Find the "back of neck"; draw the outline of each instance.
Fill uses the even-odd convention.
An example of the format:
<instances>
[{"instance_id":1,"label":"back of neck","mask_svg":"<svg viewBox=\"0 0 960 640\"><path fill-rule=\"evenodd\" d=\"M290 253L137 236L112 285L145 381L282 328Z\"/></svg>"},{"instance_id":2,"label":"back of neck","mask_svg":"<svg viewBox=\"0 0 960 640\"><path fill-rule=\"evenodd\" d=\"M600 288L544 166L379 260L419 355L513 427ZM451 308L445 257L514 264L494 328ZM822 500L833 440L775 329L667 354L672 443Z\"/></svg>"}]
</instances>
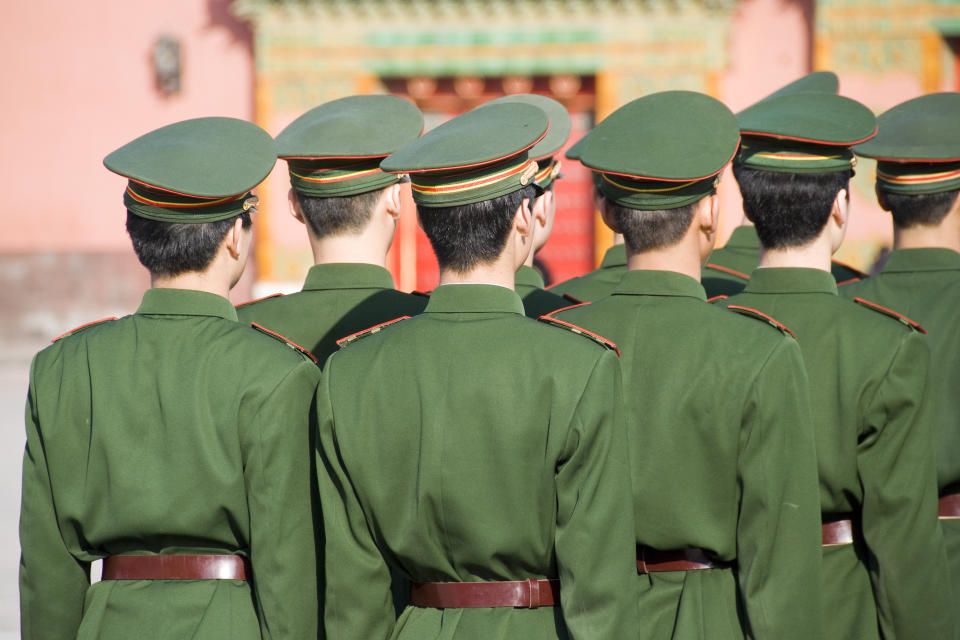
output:
<instances>
[{"instance_id":1,"label":"back of neck","mask_svg":"<svg viewBox=\"0 0 960 640\"><path fill-rule=\"evenodd\" d=\"M944 248L960 252L960 229L956 223L948 218L942 224L934 226L917 226L909 228L894 228L894 249Z\"/></svg>"},{"instance_id":2,"label":"back of neck","mask_svg":"<svg viewBox=\"0 0 960 640\"><path fill-rule=\"evenodd\" d=\"M386 263L386 250L382 247L382 243L364 233L358 234L333 236L320 239L310 238L311 247L315 264L350 263L370 264L385 267Z\"/></svg>"},{"instance_id":3,"label":"back of neck","mask_svg":"<svg viewBox=\"0 0 960 640\"><path fill-rule=\"evenodd\" d=\"M785 267L818 269L829 272L831 268L832 249L829 245L824 242L822 237L800 247L792 247L781 249L769 249L764 247L760 248L759 268L780 268Z\"/></svg>"}]
</instances>

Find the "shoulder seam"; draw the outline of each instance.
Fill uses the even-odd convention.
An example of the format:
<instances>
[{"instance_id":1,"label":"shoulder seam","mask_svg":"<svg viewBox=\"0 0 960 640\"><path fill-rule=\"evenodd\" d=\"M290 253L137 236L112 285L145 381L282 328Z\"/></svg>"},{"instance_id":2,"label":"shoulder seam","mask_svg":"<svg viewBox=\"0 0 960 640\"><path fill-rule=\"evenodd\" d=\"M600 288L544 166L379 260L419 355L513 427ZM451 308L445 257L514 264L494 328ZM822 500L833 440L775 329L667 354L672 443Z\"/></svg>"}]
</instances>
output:
<instances>
[{"instance_id":1,"label":"shoulder seam","mask_svg":"<svg viewBox=\"0 0 960 640\"><path fill-rule=\"evenodd\" d=\"M89 322L81 325L70 330L51 340L51 343L54 343L77 332L102 323L113 321L119 319L116 317L108 317Z\"/></svg>"},{"instance_id":2,"label":"shoulder seam","mask_svg":"<svg viewBox=\"0 0 960 640\"><path fill-rule=\"evenodd\" d=\"M892 318L909 327L925 335L928 333L922 325L906 316L895 311L859 297L855 297L853 301L865 307Z\"/></svg>"},{"instance_id":3,"label":"shoulder seam","mask_svg":"<svg viewBox=\"0 0 960 640\"><path fill-rule=\"evenodd\" d=\"M545 314L538 319L542 318L551 317L555 314L560 312L579 307L585 306L591 304L591 302L580 302L575 304L556 309Z\"/></svg>"},{"instance_id":4,"label":"shoulder seam","mask_svg":"<svg viewBox=\"0 0 960 640\"><path fill-rule=\"evenodd\" d=\"M404 315L372 326L339 339L336 342L337 346L342 348L354 342L359 339L378 332L385 327L410 318L412 316Z\"/></svg>"},{"instance_id":5,"label":"shoulder seam","mask_svg":"<svg viewBox=\"0 0 960 640\"><path fill-rule=\"evenodd\" d=\"M256 322L251 322L251 326L263 333L271 336L285 343L304 355L310 358L314 363L319 365L319 361L315 355L305 348L292 341L281 334L270 330Z\"/></svg>"},{"instance_id":6,"label":"shoulder seam","mask_svg":"<svg viewBox=\"0 0 960 640\"><path fill-rule=\"evenodd\" d=\"M607 348L612 350L620 357L621 353L617 345L612 341L600 335L572 323L564 321L547 314L537 319L540 321L564 328L576 334L581 335Z\"/></svg>"},{"instance_id":7,"label":"shoulder seam","mask_svg":"<svg viewBox=\"0 0 960 640\"><path fill-rule=\"evenodd\" d=\"M748 281L751 279L749 275L731 268L723 266L708 262L704 267L708 269L712 269L738 277Z\"/></svg>"},{"instance_id":8,"label":"shoulder seam","mask_svg":"<svg viewBox=\"0 0 960 640\"><path fill-rule=\"evenodd\" d=\"M748 307L737 305L728 305L727 308L736 311L746 311L747 313L740 315L746 315L764 320L769 324L774 327L796 339L796 336L793 331L783 324L772 317L758 310Z\"/></svg>"},{"instance_id":9,"label":"shoulder seam","mask_svg":"<svg viewBox=\"0 0 960 640\"><path fill-rule=\"evenodd\" d=\"M246 301L235 305L235 309L240 307L258 302L276 297L280 297L285 295L282 293L278 292L276 293L270 294L262 297Z\"/></svg>"}]
</instances>

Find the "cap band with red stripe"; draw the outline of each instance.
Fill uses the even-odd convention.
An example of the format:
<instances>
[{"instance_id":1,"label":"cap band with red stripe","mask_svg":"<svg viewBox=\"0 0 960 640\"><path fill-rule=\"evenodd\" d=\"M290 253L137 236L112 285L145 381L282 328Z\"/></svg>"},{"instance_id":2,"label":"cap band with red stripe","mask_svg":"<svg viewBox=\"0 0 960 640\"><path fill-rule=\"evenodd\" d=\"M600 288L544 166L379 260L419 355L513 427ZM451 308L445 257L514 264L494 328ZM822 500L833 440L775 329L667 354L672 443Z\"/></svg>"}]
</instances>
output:
<instances>
[{"instance_id":1,"label":"cap band with red stripe","mask_svg":"<svg viewBox=\"0 0 960 640\"><path fill-rule=\"evenodd\" d=\"M248 211L255 211L260 200L249 192L221 198L205 198L180 194L150 187L130 180L124 195L124 204L130 212L140 217L156 221L190 223L200 223L213 222L234 217Z\"/></svg>"},{"instance_id":2,"label":"cap band with red stripe","mask_svg":"<svg viewBox=\"0 0 960 640\"><path fill-rule=\"evenodd\" d=\"M918 195L945 192L960 189L960 161L930 163L907 163L879 161L877 165L877 179L884 190L892 193L909 195L914 194Z\"/></svg>"}]
</instances>

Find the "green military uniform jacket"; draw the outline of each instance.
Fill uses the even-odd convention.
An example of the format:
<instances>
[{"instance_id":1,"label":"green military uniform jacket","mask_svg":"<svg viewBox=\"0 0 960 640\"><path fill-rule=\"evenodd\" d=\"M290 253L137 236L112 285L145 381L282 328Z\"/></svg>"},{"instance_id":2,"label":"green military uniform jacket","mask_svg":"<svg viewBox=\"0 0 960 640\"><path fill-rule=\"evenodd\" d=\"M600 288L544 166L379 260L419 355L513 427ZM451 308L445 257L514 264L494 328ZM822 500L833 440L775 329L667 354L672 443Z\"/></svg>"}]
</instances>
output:
<instances>
[{"instance_id":1,"label":"green military uniform jacket","mask_svg":"<svg viewBox=\"0 0 960 640\"><path fill-rule=\"evenodd\" d=\"M824 521L853 518L863 542L823 548L827 637L848 639L905 638L950 638L949 610L956 604L950 600L943 543L937 521L937 491L932 449L933 406L929 399L928 374L929 352L924 335L894 318L839 297L833 276L823 270L798 268L762 268L754 271L744 293L725 300L724 304L751 306L778 319L796 332L809 376L820 478L820 497Z\"/></svg>"},{"instance_id":2,"label":"green military uniform jacket","mask_svg":"<svg viewBox=\"0 0 960 640\"><path fill-rule=\"evenodd\" d=\"M636 628L633 520L629 509L630 487L620 410L620 373L616 353L572 332L526 318L519 297L511 290L493 285L442 285L435 290L424 313L357 340L329 359L318 389L320 490L326 541L325 627L328 637L340 640L420 639L493 640L617 639L632 637ZM410 581L483 581L560 578L562 607L442 609L409 607L396 619L390 596L390 567L398 568Z\"/></svg>"},{"instance_id":3,"label":"green military uniform jacket","mask_svg":"<svg viewBox=\"0 0 960 640\"><path fill-rule=\"evenodd\" d=\"M726 245L713 251L703 269L701 279L709 299L720 295L734 295L741 292L749 279L749 274L758 266L760 243L755 227L751 225L741 225L734 230ZM843 284L867 278L866 274L840 262L832 261L831 272L837 283Z\"/></svg>"},{"instance_id":4,"label":"green military uniform jacket","mask_svg":"<svg viewBox=\"0 0 960 640\"><path fill-rule=\"evenodd\" d=\"M619 282L621 277L627 270L626 245L620 244L612 247L607 250L599 268L581 276L567 280L550 287L549 291L561 296L566 294L580 301L592 301L609 295Z\"/></svg>"},{"instance_id":5,"label":"green military uniform jacket","mask_svg":"<svg viewBox=\"0 0 960 640\"><path fill-rule=\"evenodd\" d=\"M928 332L927 340L931 351L929 384L934 400L934 437L940 496L960 492L960 397L957 392L960 384L960 253L944 248L893 250L880 274L868 280L840 287L840 294L850 299L860 297L900 312L922 325ZM960 595L960 520L944 518L941 522L951 570L954 596Z\"/></svg>"},{"instance_id":6,"label":"green military uniform jacket","mask_svg":"<svg viewBox=\"0 0 960 640\"><path fill-rule=\"evenodd\" d=\"M519 268L515 277L515 291L521 297L526 315L534 319L561 308L575 304L572 300L544 289L544 281L540 273L534 268L524 265Z\"/></svg>"},{"instance_id":7,"label":"green military uniform jacket","mask_svg":"<svg viewBox=\"0 0 960 640\"><path fill-rule=\"evenodd\" d=\"M736 568L654 573L634 577L640 584L639 628L628 637L646 640L686 639L810 639L822 637L818 626L822 617L819 506L815 449L807 395L807 381L796 340L759 320L727 312L708 304L700 283L674 271L628 271L609 298L558 312L555 316L606 336L621 348L637 542L662 551L698 547L717 560L736 561ZM738 619L738 602L743 604L743 625Z\"/></svg>"},{"instance_id":8,"label":"green military uniform jacket","mask_svg":"<svg viewBox=\"0 0 960 640\"><path fill-rule=\"evenodd\" d=\"M280 333L313 353L322 367L329 355L337 350L336 340L375 325L405 315L412 316L421 312L428 302L426 296L403 293L394 289L392 278L387 270L377 265L358 263L317 264L309 270L302 291L291 295L270 297L238 306L237 311L241 323L255 322Z\"/></svg>"},{"instance_id":9,"label":"green military uniform jacket","mask_svg":"<svg viewBox=\"0 0 960 640\"><path fill-rule=\"evenodd\" d=\"M276 339L237 323L233 306L223 297L194 290L150 289L135 315L83 329L40 352L33 360L26 411L27 444L24 459L20 531L22 555L20 569L21 625L23 638L297 638L312 638L317 634L316 546L311 505L310 409L320 372L311 360ZM103 557L128 554L237 554L251 558L254 582L219 580L177 581L103 581L89 585L89 563Z\"/></svg>"}]
</instances>

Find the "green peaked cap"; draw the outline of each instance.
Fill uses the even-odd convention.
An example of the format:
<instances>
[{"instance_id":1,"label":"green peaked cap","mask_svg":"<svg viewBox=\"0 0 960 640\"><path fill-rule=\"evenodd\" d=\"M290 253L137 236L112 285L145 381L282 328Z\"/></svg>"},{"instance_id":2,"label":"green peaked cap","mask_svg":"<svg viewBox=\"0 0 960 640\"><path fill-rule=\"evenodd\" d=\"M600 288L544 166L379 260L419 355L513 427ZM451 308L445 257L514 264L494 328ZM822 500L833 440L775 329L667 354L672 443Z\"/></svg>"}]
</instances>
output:
<instances>
[{"instance_id":1,"label":"green peaked cap","mask_svg":"<svg viewBox=\"0 0 960 640\"><path fill-rule=\"evenodd\" d=\"M884 189L893 193L916 194L936 193L960 189L960 92L930 94L909 100L892 108L878 117L879 132L875 138L854 147L856 154L878 160L876 177Z\"/></svg>"},{"instance_id":2,"label":"green peaked cap","mask_svg":"<svg viewBox=\"0 0 960 640\"><path fill-rule=\"evenodd\" d=\"M580 159L584 165L602 174L599 186L605 197L619 205L642 210L664 210L677 208L696 202L712 192L718 179L718 175L731 160L738 147L739 131L735 117L725 105L710 96L690 91L667 91L649 95L626 104L610 115L590 133L584 144Z\"/></svg>"},{"instance_id":3,"label":"green peaked cap","mask_svg":"<svg viewBox=\"0 0 960 640\"><path fill-rule=\"evenodd\" d=\"M529 150L543 138L549 127L549 119L542 109L523 103L503 103L469 111L444 123L405 146L384 160L380 166L385 172L410 174L413 197L418 204L428 207L449 207L485 201L520 189L527 185L534 185L537 163L529 157Z\"/></svg>"},{"instance_id":4,"label":"green peaked cap","mask_svg":"<svg viewBox=\"0 0 960 640\"><path fill-rule=\"evenodd\" d=\"M801 92L784 94L762 100L736 115L744 141L735 162L743 166L775 172L806 173L825 173L850 169L856 163L850 147L873 137L877 132L876 119L867 107L852 99L825 92Z\"/></svg>"},{"instance_id":5,"label":"green peaked cap","mask_svg":"<svg viewBox=\"0 0 960 640\"><path fill-rule=\"evenodd\" d=\"M547 114L549 121L549 130L542 140L529 150L529 156L538 162L539 169L534 181L545 189L559 174L561 163L553 158L554 154L568 141L572 127L570 114L562 104L552 98L535 94L515 94L492 100L477 108L483 108L494 104L517 103L528 104L541 109Z\"/></svg>"},{"instance_id":6,"label":"green peaked cap","mask_svg":"<svg viewBox=\"0 0 960 640\"><path fill-rule=\"evenodd\" d=\"M836 74L830 71L816 71L808 74L798 79L791 82L762 99L761 101L779 97L785 95L807 92L816 92L837 94L839 89L839 80Z\"/></svg>"},{"instance_id":7,"label":"green peaked cap","mask_svg":"<svg viewBox=\"0 0 960 640\"><path fill-rule=\"evenodd\" d=\"M401 98L385 95L355 95L335 100L314 108L299 117L277 136L278 156L287 161L292 186L296 192L315 197L341 197L373 191L396 183L401 177L380 171L379 164L382 159L418 137L423 130L423 115L415 105Z\"/></svg>"},{"instance_id":8,"label":"green peaked cap","mask_svg":"<svg viewBox=\"0 0 960 640\"><path fill-rule=\"evenodd\" d=\"M123 199L128 210L141 217L153 220L189 223L202 223L227 219L258 206L256 196L248 196L248 192L268 175L276 162L276 144L266 131L253 124L239 119L220 117L207 117L178 122L152 131L122 146L105 157L103 163L108 170L130 179Z\"/></svg>"}]
</instances>

